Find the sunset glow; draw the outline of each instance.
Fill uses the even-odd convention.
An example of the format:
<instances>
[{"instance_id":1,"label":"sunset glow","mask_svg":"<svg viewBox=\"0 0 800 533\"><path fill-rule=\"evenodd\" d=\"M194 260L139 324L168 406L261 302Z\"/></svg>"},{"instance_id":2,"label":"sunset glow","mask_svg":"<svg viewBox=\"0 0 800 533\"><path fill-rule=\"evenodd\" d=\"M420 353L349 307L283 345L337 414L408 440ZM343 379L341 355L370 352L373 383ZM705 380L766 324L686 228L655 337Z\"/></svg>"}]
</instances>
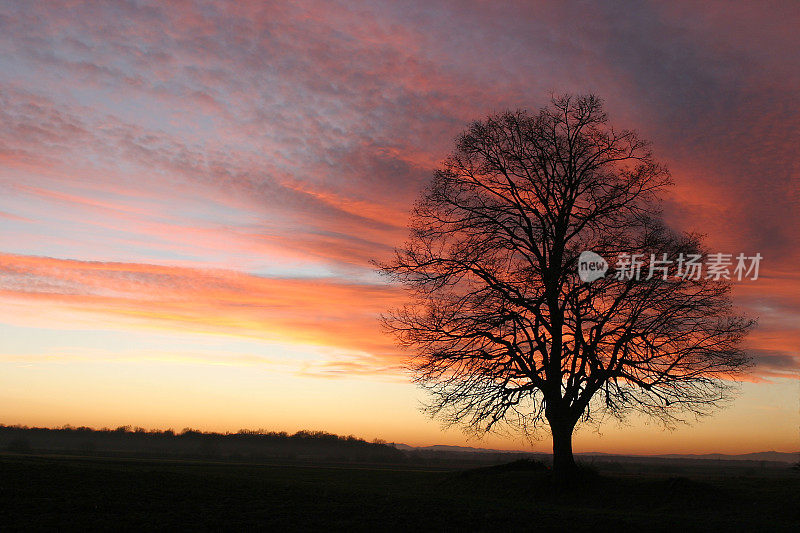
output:
<instances>
[{"instance_id":1,"label":"sunset glow","mask_svg":"<svg viewBox=\"0 0 800 533\"><path fill-rule=\"evenodd\" d=\"M637 130L671 171L674 184L663 206L667 220L677 228L704 233L710 251L762 256L759 278L735 283L734 303L759 322L746 344L756 361L736 400L717 415L670 431L638 418L579 429L575 450L631 454L784 451L800 450L800 167L797 156L800 122L797 18L774 10L717 3L641 5L622 10L595 4L579 22L559 3L498 6L491 3L358 3L40 3L3 3L0 9L0 364L0 423L9 425L180 428L227 431L243 428L289 431L312 429L416 445L450 444L502 449L549 450L546 430L536 443L498 434L472 440L456 428L443 429L418 410L426 395L411 383L403 365L407 356L381 328L379 314L406 302L404 293L377 274L373 261L385 260L407 236L408 215L419 193L468 122L505 109L542 107L553 93L596 93L604 99L612 124Z\"/></svg>"}]
</instances>

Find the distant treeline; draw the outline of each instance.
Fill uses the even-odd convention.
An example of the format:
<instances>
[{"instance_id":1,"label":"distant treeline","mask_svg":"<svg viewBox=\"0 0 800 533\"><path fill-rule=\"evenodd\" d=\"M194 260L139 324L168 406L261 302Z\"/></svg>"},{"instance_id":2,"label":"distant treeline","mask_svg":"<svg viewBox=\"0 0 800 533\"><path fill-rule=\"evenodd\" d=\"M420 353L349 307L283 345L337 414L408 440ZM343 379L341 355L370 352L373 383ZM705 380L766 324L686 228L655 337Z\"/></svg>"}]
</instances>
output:
<instances>
[{"instance_id":1,"label":"distant treeline","mask_svg":"<svg viewBox=\"0 0 800 533\"><path fill-rule=\"evenodd\" d=\"M36 428L0 425L0 450L21 453L60 453L128 455L162 457L240 460L260 460L271 459L373 462L395 462L404 460L403 452L380 440L370 442L351 436L344 437L321 431L301 431L294 433L244 430L234 433L202 432L188 427L178 433L171 430L160 431L128 426L122 426L115 429L95 429L86 427Z\"/></svg>"},{"instance_id":2,"label":"distant treeline","mask_svg":"<svg viewBox=\"0 0 800 533\"><path fill-rule=\"evenodd\" d=\"M399 464L438 467L465 467L496 464L535 456L525 453L474 452L422 449L398 449L394 445L378 439L369 442L353 436L342 436L322 431L300 431L294 434L261 430L241 430L235 433L203 432L189 427L177 432L170 430L148 430L139 427L123 426L114 429L65 426L58 428L43 428L0 425L0 452L35 454L60 454L102 456L128 456L133 457L268 462L343 462Z\"/></svg>"}]
</instances>

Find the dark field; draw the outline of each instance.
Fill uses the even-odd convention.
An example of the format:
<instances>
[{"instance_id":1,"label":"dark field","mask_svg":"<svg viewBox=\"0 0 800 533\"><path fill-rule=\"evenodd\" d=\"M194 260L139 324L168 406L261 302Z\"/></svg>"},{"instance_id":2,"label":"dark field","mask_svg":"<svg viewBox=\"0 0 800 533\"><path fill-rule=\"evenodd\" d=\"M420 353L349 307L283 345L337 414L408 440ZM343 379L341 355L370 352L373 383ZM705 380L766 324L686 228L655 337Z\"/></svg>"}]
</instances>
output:
<instances>
[{"instance_id":1,"label":"dark field","mask_svg":"<svg viewBox=\"0 0 800 533\"><path fill-rule=\"evenodd\" d=\"M664 464L628 465L621 472L618 463L596 464L577 487L557 490L550 485L548 472L532 462L468 470L448 470L405 465L257 464L202 461L135 459L3 453L0 457L0 520L1 530L69 528L130 530L180 528L205 530L267 528L277 530L520 530L600 531L604 530L671 531L719 530L797 531L800 524L800 474L787 467L753 468Z\"/></svg>"}]
</instances>

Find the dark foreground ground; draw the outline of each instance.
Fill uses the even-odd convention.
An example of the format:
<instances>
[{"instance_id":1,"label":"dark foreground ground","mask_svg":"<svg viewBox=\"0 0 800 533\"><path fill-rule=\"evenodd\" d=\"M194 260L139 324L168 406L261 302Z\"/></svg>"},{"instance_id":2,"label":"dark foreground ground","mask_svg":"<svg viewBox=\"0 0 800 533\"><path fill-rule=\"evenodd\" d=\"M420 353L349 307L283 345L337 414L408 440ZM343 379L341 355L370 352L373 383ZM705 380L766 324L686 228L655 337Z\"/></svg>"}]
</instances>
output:
<instances>
[{"instance_id":1,"label":"dark foreground ground","mask_svg":"<svg viewBox=\"0 0 800 533\"><path fill-rule=\"evenodd\" d=\"M650 472L604 472L602 465L578 486L558 491L551 486L548 472L531 463L458 471L408 466L243 464L189 461L16 454L0 453L0 530L63 529L175 529L216 530L225 529L318 530L407 530L668 531L799 531L800 520L800 474L787 468L763 470L687 469L682 475L651 468Z\"/></svg>"}]
</instances>

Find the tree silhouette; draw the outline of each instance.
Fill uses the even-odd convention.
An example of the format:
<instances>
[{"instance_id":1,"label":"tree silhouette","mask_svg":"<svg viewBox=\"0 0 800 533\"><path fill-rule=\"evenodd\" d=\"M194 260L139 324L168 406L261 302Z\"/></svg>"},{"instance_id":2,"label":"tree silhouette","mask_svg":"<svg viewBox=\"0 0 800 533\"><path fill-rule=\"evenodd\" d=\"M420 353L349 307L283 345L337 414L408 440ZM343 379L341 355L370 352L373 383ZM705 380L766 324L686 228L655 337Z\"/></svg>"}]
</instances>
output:
<instances>
[{"instance_id":1,"label":"tree silhouette","mask_svg":"<svg viewBox=\"0 0 800 533\"><path fill-rule=\"evenodd\" d=\"M431 391L430 414L481 433L499 428L501 423L532 435L546 420L552 436L555 476L568 477L575 469L571 440L575 425L607 413L621 418L632 409L653 416L670 426L690 413L705 414L730 396L727 381L750 363L739 344L754 322L732 310L728 279L685 274L685 264L673 259L705 254L698 235L677 233L661 222L657 196L671 182L666 168L654 160L648 144L631 131L617 131L609 125L599 97L562 96L534 116L523 111L507 112L470 124L413 209L409 239L380 270L407 288L412 303L384 315L384 324L413 355L409 362L415 381ZM578 277L578 256L588 249L611 261L641 255L640 276L609 274L588 284Z\"/></svg>"}]
</instances>

